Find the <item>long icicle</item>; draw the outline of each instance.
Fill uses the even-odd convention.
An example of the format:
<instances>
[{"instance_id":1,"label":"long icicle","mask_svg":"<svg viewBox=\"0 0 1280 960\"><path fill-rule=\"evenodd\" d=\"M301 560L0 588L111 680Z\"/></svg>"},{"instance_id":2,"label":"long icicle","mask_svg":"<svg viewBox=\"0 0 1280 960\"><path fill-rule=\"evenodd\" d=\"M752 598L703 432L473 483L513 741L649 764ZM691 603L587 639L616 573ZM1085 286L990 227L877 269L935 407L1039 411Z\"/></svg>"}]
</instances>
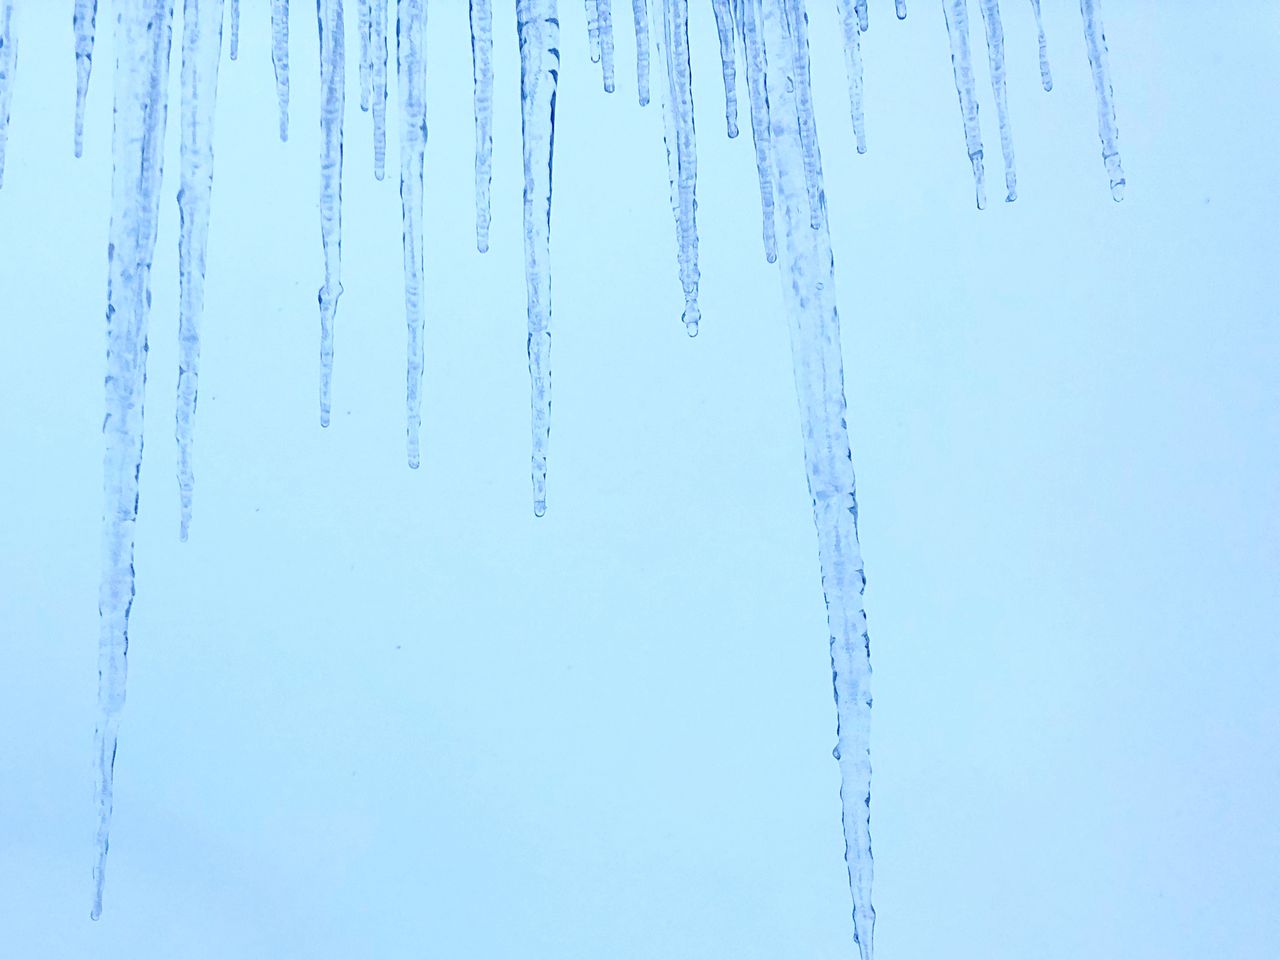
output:
<instances>
[{"instance_id":1,"label":"long icicle","mask_svg":"<svg viewBox=\"0 0 1280 960\"><path fill-rule=\"evenodd\" d=\"M493 96L492 47L492 13L491 0L470 0L469 8L473 69L473 99L475 134L475 178L476 240L477 250L482 253L488 251L491 211Z\"/></svg>"},{"instance_id":2,"label":"long icicle","mask_svg":"<svg viewBox=\"0 0 1280 960\"><path fill-rule=\"evenodd\" d=\"M596 0L598 27L600 45L603 89L610 94L615 91L615 45L614 38L611 0Z\"/></svg>"},{"instance_id":3,"label":"long icicle","mask_svg":"<svg viewBox=\"0 0 1280 960\"><path fill-rule=\"evenodd\" d=\"M98 675L99 716L95 734L97 832L92 919L101 917L112 808L114 766L121 713L125 699L129 618L135 591L133 557L143 439L143 411L151 268L158 226L172 26L173 0L138 0L120 5L116 16L112 204L108 251L107 372L105 379L103 561L99 595L100 625Z\"/></svg>"},{"instance_id":4,"label":"long icicle","mask_svg":"<svg viewBox=\"0 0 1280 960\"><path fill-rule=\"evenodd\" d=\"M944 0L943 6L950 43L954 75L963 121L966 147L973 171L977 207L982 210L986 205L986 199L983 164L983 152L974 79L970 51L967 0Z\"/></svg>"},{"instance_id":5,"label":"long icicle","mask_svg":"<svg viewBox=\"0 0 1280 960\"><path fill-rule=\"evenodd\" d=\"M820 566L828 619L830 649L838 724L835 755L840 766L846 861L853 900L855 935L862 960L872 960L875 915L871 900L873 865L869 831L870 787L869 729L871 704L869 642L863 603L865 580L858 539L856 489L848 431L839 323L836 302L832 248L824 215L815 230L809 224L807 146L801 136L800 112L806 109L800 91L807 79L786 53L788 45L809 59L803 31L788 29L804 22L803 0L766 0L764 22L769 59L772 133L783 244L781 279L789 329L807 476L818 537ZM782 5L790 4L792 17L782 16Z\"/></svg>"},{"instance_id":6,"label":"long icicle","mask_svg":"<svg viewBox=\"0 0 1280 960\"><path fill-rule=\"evenodd\" d=\"M272 56L279 112L279 135L282 142L287 141L289 132L289 109L290 91L289 68L289 0L272 0Z\"/></svg>"},{"instance_id":7,"label":"long icicle","mask_svg":"<svg viewBox=\"0 0 1280 960\"><path fill-rule=\"evenodd\" d=\"M730 0L712 0L713 10L716 23L721 63L722 82L724 86L726 127L728 138L735 138L739 134L734 39L734 18Z\"/></svg>"},{"instance_id":8,"label":"long icicle","mask_svg":"<svg viewBox=\"0 0 1280 960\"><path fill-rule=\"evenodd\" d=\"M546 485L551 406L550 379L551 318L550 239L555 113L559 68L559 25L555 0L516 0L516 14L521 64L521 101L524 179L523 196L524 243L528 308L528 359L531 384L532 448L531 467L535 516L546 514Z\"/></svg>"},{"instance_id":9,"label":"long icicle","mask_svg":"<svg viewBox=\"0 0 1280 960\"><path fill-rule=\"evenodd\" d=\"M372 67L371 48L371 0L357 0L357 30L360 41L360 61L359 68L360 90L360 109L365 112L369 110L371 102Z\"/></svg>"},{"instance_id":10,"label":"long icicle","mask_svg":"<svg viewBox=\"0 0 1280 960\"><path fill-rule=\"evenodd\" d=\"M1053 83L1047 49L1047 41L1043 21L1041 7L1041 0L1031 0L1038 35L1039 59L1042 87L1047 92L1052 90Z\"/></svg>"},{"instance_id":11,"label":"long icicle","mask_svg":"<svg viewBox=\"0 0 1280 960\"><path fill-rule=\"evenodd\" d=\"M649 16L646 0L632 0L633 18L636 48L637 89L639 106L646 106L650 99L650 57Z\"/></svg>"},{"instance_id":12,"label":"long icicle","mask_svg":"<svg viewBox=\"0 0 1280 960\"><path fill-rule=\"evenodd\" d=\"M343 291L341 280L341 220L343 148L343 117L345 105L345 66L343 0L317 0L317 18L319 27L321 92L320 214L324 259L324 282L318 294L321 324L320 421L323 428L330 424L331 394L334 348L334 322L338 301Z\"/></svg>"},{"instance_id":13,"label":"long icicle","mask_svg":"<svg viewBox=\"0 0 1280 960\"><path fill-rule=\"evenodd\" d=\"M1006 202L1014 202L1017 196L1015 159L1008 105L1003 30L1000 14L998 0L979 0L984 24L988 50L991 81L999 128L1006 184Z\"/></svg>"},{"instance_id":14,"label":"long icicle","mask_svg":"<svg viewBox=\"0 0 1280 960\"><path fill-rule=\"evenodd\" d=\"M180 540L187 540L191 517L194 482L192 458L193 426L197 405L201 321L203 306L213 173L213 137L223 19L223 0L184 0L181 78L181 182L178 198L180 213L179 267L180 287L179 333L179 365L176 412L177 469L180 498Z\"/></svg>"},{"instance_id":15,"label":"long icicle","mask_svg":"<svg viewBox=\"0 0 1280 960\"><path fill-rule=\"evenodd\" d=\"M423 293L425 284L423 254L424 238L424 162L427 137L426 90L426 36L427 0L397 0L397 63L401 126L400 146L401 162L402 233L407 327L407 455L409 466L417 470L420 463L421 392L424 362L424 314Z\"/></svg>"},{"instance_id":16,"label":"long icicle","mask_svg":"<svg viewBox=\"0 0 1280 960\"><path fill-rule=\"evenodd\" d=\"M857 24L854 11L849 0L837 0L837 9L842 32L846 72L848 82L851 114L856 143L857 152L861 154L867 151L863 102L863 66L860 45L861 31Z\"/></svg>"},{"instance_id":17,"label":"long icicle","mask_svg":"<svg viewBox=\"0 0 1280 960\"><path fill-rule=\"evenodd\" d=\"M239 0L228 0L230 8L230 38L229 51L230 59L234 61L238 59L239 51L239 36L240 14Z\"/></svg>"},{"instance_id":18,"label":"long icicle","mask_svg":"<svg viewBox=\"0 0 1280 960\"><path fill-rule=\"evenodd\" d=\"M17 61L17 50L16 37L13 29L14 11L14 0L0 0L0 188L3 187L12 91L15 77Z\"/></svg>"},{"instance_id":19,"label":"long icicle","mask_svg":"<svg viewBox=\"0 0 1280 960\"><path fill-rule=\"evenodd\" d=\"M98 0L76 0L73 15L73 28L77 74L74 131L74 153L77 158L83 155L83 134L87 95L90 81L95 37Z\"/></svg>"},{"instance_id":20,"label":"long icicle","mask_svg":"<svg viewBox=\"0 0 1280 960\"><path fill-rule=\"evenodd\" d=\"M698 303L699 273L696 216L696 188L697 170L695 130L687 24L687 0L657 0L661 12L658 47L667 74L663 94L665 130L672 203L677 227L677 258L685 305L682 318L689 336L697 336L701 312Z\"/></svg>"},{"instance_id":21,"label":"long icicle","mask_svg":"<svg viewBox=\"0 0 1280 960\"><path fill-rule=\"evenodd\" d=\"M739 33L742 41L753 138L761 201L763 242L767 261L771 264L777 260L770 124L766 66L761 33L761 0L739 0Z\"/></svg>"},{"instance_id":22,"label":"long icicle","mask_svg":"<svg viewBox=\"0 0 1280 960\"><path fill-rule=\"evenodd\" d=\"M374 133L374 176L379 181L385 179L387 78L388 50L387 35L387 0L372 0L370 25L372 69L371 82L371 105Z\"/></svg>"},{"instance_id":23,"label":"long icicle","mask_svg":"<svg viewBox=\"0 0 1280 960\"><path fill-rule=\"evenodd\" d=\"M1123 199L1125 182L1118 145L1118 137L1112 88L1109 71L1108 54L1101 13L1101 0L1079 0L1089 57L1097 99L1098 126L1104 163L1109 179L1113 199L1118 202Z\"/></svg>"}]
</instances>

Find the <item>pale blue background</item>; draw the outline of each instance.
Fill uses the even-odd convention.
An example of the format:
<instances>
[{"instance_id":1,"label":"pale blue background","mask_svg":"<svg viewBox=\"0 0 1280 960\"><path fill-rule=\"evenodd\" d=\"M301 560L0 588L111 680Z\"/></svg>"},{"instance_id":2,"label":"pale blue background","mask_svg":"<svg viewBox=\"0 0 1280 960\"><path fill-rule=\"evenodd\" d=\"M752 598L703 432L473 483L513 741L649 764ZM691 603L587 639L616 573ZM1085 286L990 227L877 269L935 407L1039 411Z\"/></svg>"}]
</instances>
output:
<instances>
[{"instance_id":1,"label":"pale blue background","mask_svg":"<svg viewBox=\"0 0 1280 960\"><path fill-rule=\"evenodd\" d=\"M12 958L528 958L532 960L824 960L852 955L824 618L777 273L762 262L750 138L726 142L710 3L693 4L704 324L693 343L682 330L659 109L635 106L629 10L617 0L619 93L606 98L587 59L581 3L565 0L554 224L554 420L548 517L530 515L516 50L509 2L498 9L493 252L472 250L470 66L464 3L431 4L428 286L424 469L410 473L403 456L404 331L397 185L372 180L369 118L357 111L351 5L345 261L331 430L317 427L318 282L316 43L311 4L294 0L294 139L277 143L265 2L245 0L240 62L223 67L191 543L178 544L172 415L176 373L176 86L155 285L135 612L104 920L90 923L91 793L112 43L105 3L83 161L72 160L71 3L19 0L21 56L0 217L0 634L0 953ZM837 262L873 641L877 947L883 960L1268 960L1280 955L1277 440L1280 13L1274 3L1106 3L1129 198L1112 204L1099 156L1093 98L1076 4L1044 0L1056 91L1040 91L1030 4L1004 4L1022 199L975 212L939 4L915 0L903 25L877 0L866 42L869 155L854 156L833 3L812 3L816 93ZM976 6L975 50L994 199L998 149Z\"/></svg>"}]
</instances>

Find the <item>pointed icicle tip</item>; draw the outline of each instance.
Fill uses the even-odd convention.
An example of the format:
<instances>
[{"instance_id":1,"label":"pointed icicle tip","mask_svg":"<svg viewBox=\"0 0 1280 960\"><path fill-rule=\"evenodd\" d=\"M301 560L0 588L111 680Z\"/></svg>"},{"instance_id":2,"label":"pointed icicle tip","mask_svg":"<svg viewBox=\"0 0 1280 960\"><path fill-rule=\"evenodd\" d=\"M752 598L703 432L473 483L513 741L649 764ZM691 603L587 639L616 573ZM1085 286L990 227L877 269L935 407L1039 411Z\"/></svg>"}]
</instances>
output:
<instances>
[{"instance_id":1,"label":"pointed icicle tip","mask_svg":"<svg viewBox=\"0 0 1280 960\"><path fill-rule=\"evenodd\" d=\"M544 516L546 512L546 504L545 500L535 500L533 506L534 517L540 518Z\"/></svg>"},{"instance_id":2,"label":"pointed icicle tip","mask_svg":"<svg viewBox=\"0 0 1280 960\"><path fill-rule=\"evenodd\" d=\"M1111 194L1114 201L1118 203L1123 200L1125 191L1126 181L1122 179L1110 182Z\"/></svg>"}]
</instances>

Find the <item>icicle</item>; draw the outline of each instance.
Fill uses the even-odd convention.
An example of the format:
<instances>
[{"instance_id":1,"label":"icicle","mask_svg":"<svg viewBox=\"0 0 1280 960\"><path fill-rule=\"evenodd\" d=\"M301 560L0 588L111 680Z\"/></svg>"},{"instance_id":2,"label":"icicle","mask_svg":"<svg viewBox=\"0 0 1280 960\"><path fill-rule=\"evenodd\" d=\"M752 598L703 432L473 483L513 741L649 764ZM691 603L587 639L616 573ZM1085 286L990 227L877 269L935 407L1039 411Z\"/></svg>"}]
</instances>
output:
<instances>
[{"instance_id":1,"label":"icicle","mask_svg":"<svg viewBox=\"0 0 1280 960\"><path fill-rule=\"evenodd\" d=\"M597 0L583 0L588 31L589 51L591 62L596 63L600 61L602 55L600 39Z\"/></svg>"},{"instance_id":2,"label":"icicle","mask_svg":"<svg viewBox=\"0 0 1280 960\"><path fill-rule=\"evenodd\" d=\"M325 265L324 283L318 294L321 324L320 420L322 428L329 426L331 409L331 390L334 348L334 322L338 301L343 291L341 280L341 187L343 152L343 117L345 105L345 68L343 0L316 0L320 42L321 104L320 206L321 226Z\"/></svg>"},{"instance_id":3,"label":"icicle","mask_svg":"<svg viewBox=\"0 0 1280 960\"><path fill-rule=\"evenodd\" d=\"M856 23L854 12L850 6L850 0L837 0L837 7L842 29L846 71L848 81L852 120L858 153L866 153L866 142L863 103L863 67L860 46L860 31Z\"/></svg>"},{"instance_id":4,"label":"icicle","mask_svg":"<svg viewBox=\"0 0 1280 960\"><path fill-rule=\"evenodd\" d=\"M78 159L83 153L83 133L87 95L90 80L96 27L97 0L76 0L73 15L73 26L77 75L76 103L74 127L74 154Z\"/></svg>"},{"instance_id":5,"label":"icicle","mask_svg":"<svg viewBox=\"0 0 1280 960\"><path fill-rule=\"evenodd\" d=\"M764 248L768 262L773 263L777 260L770 132L769 101L767 90L766 66L760 31L761 0L739 0L738 14L739 36L742 41L753 138L761 199Z\"/></svg>"},{"instance_id":6,"label":"icicle","mask_svg":"<svg viewBox=\"0 0 1280 960\"><path fill-rule=\"evenodd\" d=\"M156 242L166 120L173 0L139 0L119 5L116 18L112 204L108 251L107 372L105 380L103 562L99 599L100 619L98 700L100 713L95 733L97 833L92 919L101 915L112 806L113 774L120 717L125 698L129 616L134 595L133 553L143 439L143 409L151 265Z\"/></svg>"},{"instance_id":7,"label":"icicle","mask_svg":"<svg viewBox=\"0 0 1280 960\"><path fill-rule=\"evenodd\" d=\"M289 0L272 0L272 55L279 109L279 134L282 142L288 140L289 122Z\"/></svg>"},{"instance_id":8,"label":"icicle","mask_svg":"<svg viewBox=\"0 0 1280 960\"><path fill-rule=\"evenodd\" d=\"M470 0L470 20L473 67L473 92L475 135L476 242L478 251L483 253L488 251L491 213L493 76L492 69L492 15L491 0Z\"/></svg>"},{"instance_id":9,"label":"icicle","mask_svg":"<svg viewBox=\"0 0 1280 960\"><path fill-rule=\"evenodd\" d=\"M521 100L524 178L523 199L524 239L528 308L528 357L531 385L532 439L532 478L535 515L542 516L546 510L546 482L551 406L550 383L551 312L550 289L550 228L555 112L559 67L559 24L555 0L516 0L517 26L521 63Z\"/></svg>"},{"instance_id":10,"label":"icicle","mask_svg":"<svg viewBox=\"0 0 1280 960\"><path fill-rule=\"evenodd\" d=\"M615 85L614 40L612 18L611 0L596 0L598 28L600 44L603 85L605 92L614 93Z\"/></svg>"},{"instance_id":11,"label":"icicle","mask_svg":"<svg viewBox=\"0 0 1280 960\"><path fill-rule=\"evenodd\" d=\"M814 110L813 110L807 35L808 19L802 0L781 0L786 4L785 11L790 20L789 27L796 39L790 52L793 58L794 92L795 97L800 139L802 143L810 211L810 225L816 230L825 214L825 208L819 174L820 164Z\"/></svg>"},{"instance_id":12,"label":"icicle","mask_svg":"<svg viewBox=\"0 0 1280 960\"><path fill-rule=\"evenodd\" d=\"M944 0L944 11L950 42L954 75L963 119L966 147L972 166L975 185L977 208L985 209L986 201L983 167L983 152L976 94L969 45L969 29L966 0Z\"/></svg>"},{"instance_id":13,"label":"icicle","mask_svg":"<svg viewBox=\"0 0 1280 960\"><path fill-rule=\"evenodd\" d=\"M666 83L663 93L665 130L672 203L677 225L679 274L685 301L683 319L689 336L696 336L700 318L698 302L699 271L698 262L698 239L696 223L696 145L687 24L687 0L657 0L662 11L658 45L666 70Z\"/></svg>"},{"instance_id":14,"label":"icicle","mask_svg":"<svg viewBox=\"0 0 1280 960\"><path fill-rule=\"evenodd\" d=\"M239 45L239 29L240 19L239 0L228 0L230 7L230 58L233 62L238 59Z\"/></svg>"},{"instance_id":15,"label":"icicle","mask_svg":"<svg viewBox=\"0 0 1280 960\"><path fill-rule=\"evenodd\" d=\"M1108 54L1101 14L1101 0L1079 0L1097 99L1098 126L1104 162L1109 178L1113 199L1118 202L1123 199L1125 180L1117 143L1118 135L1116 124L1112 87L1109 74Z\"/></svg>"},{"instance_id":16,"label":"icicle","mask_svg":"<svg viewBox=\"0 0 1280 960\"><path fill-rule=\"evenodd\" d=\"M1006 202L1013 202L1017 198L1015 160L1007 97L1003 30L999 11L998 0L979 0L984 23L988 49L991 80L999 127L1006 183Z\"/></svg>"},{"instance_id":17,"label":"icicle","mask_svg":"<svg viewBox=\"0 0 1280 960\"><path fill-rule=\"evenodd\" d=\"M176 412L176 432L180 502L180 538L186 541L191 517L194 480L192 462L193 422L197 405L201 315L203 311L205 272L213 174L213 133L223 21L223 0L185 0L183 15L181 149L181 184L178 196L181 225L179 249L180 292L179 333L179 368Z\"/></svg>"},{"instance_id":18,"label":"icicle","mask_svg":"<svg viewBox=\"0 0 1280 960\"><path fill-rule=\"evenodd\" d=\"M360 109L365 112L369 110L371 101L372 65L371 40L371 0L357 0L358 32L360 40L360 62L359 66L360 88Z\"/></svg>"},{"instance_id":19,"label":"icicle","mask_svg":"<svg viewBox=\"0 0 1280 960\"><path fill-rule=\"evenodd\" d=\"M867 32L869 25L867 0L855 0L855 9L860 32Z\"/></svg>"},{"instance_id":20,"label":"icicle","mask_svg":"<svg viewBox=\"0 0 1280 960\"><path fill-rule=\"evenodd\" d=\"M424 272L423 254L424 232L424 159L427 136L426 98L426 36L427 0L398 0L397 47L398 84L400 97L402 230L407 326L407 453L409 466L417 470L420 460L421 390L424 361L424 319L423 304Z\"/></svg>"},{"instance_id":21,"label":"icicle","mask_svg":"<svg viewBox=\"0 0 1280 960\"><path fill-rule=\"evenodd\" d=\"M636 43L636 60L638 101L641 107L647 105L650 99L650 40L649 36L647 0L632 0L634 28Z\"/></svg>"},{"instance_id":22,"label":"icicle","mask_svg":"<svg viewBox=\"0 0 1280 960\"><path fill-rule=\"evenodd\" d=\"M907 15L906 0L895 0L896 10L896 15L899 20L904 20Z\"/></svg>"},{"instance_id":23,"label":"icicle","mask_svg":"<svg viewBox=\"0 0 1280 960\"><path fill-rule=\"evenodd\" d=\"M807 62L808 51L802 31L787 35L787 23L778 9L789 0L771 0L765 4L766 44L769 50L772 136L777 176L778 204L783 237L782 286L788 321L808 480L819 543L819 556L830 634L830 648L838 723L836 755L839 762L847 865L854 907L855 936L862 960L872 960L875 915L871 900L873 864L869 828L870 783L869 726L871 708L869 643L863 605L864 574L858 541L855 479L847 430L839 320L836 305L832 249L824 215L816 229L810 228L808 202L809 156L797 118L805 108L799 94L807 79L784 49L791 44ZM804 23L803 0L792 0L800 15L792 17L792 24Z\"/></svg>"},{"instance_id":24,"label":"icicle","mask_svg":"<svg viewBox=\"0 0 1280 960\"><path fill-rule=\"evenodd\" d=\"M372 0L370 25L372 66L371 83L371 102L374 130L374 175L379 182L385 177L387 76L388 51L387 36L387 0Z\"/></svg>"},{"instance_id":25,"label":"icicle","mask_svg":"<svg viewBox=\"0 0 1280 960\"><path fill-rule=\"evenodd\" d=\"M1047 44L1041 9L1041 0L1031 0L1038 34L1039 54L1039 61L1042 85L1043 89L1047 92L1052 90L1053 84L1051 71L1047 53Z\"/></svg>"},{"instance_id":26,"label":"icicle","mask_svg":"<svg viewBox=\"0 0 1280 960\"><path fill-rule=\"evenodd\" d=\"M17 52L16 39L13 29L14 0L0 0L0 187L3 187L12 91L17 62Z\"/></svg>"},{"instance_id":27,"label":"icicle","mask_svg":"<svg viewBox=\"0 0 1280 960\"><path fill-rule=\"evenodd\" d=\"M725 110L727 134L730 139L738 136L738 129L734 35L734 20L730 0L712 0L718 35L722 72L722 77L725 93Z\"/></svg>"}]
</instances>

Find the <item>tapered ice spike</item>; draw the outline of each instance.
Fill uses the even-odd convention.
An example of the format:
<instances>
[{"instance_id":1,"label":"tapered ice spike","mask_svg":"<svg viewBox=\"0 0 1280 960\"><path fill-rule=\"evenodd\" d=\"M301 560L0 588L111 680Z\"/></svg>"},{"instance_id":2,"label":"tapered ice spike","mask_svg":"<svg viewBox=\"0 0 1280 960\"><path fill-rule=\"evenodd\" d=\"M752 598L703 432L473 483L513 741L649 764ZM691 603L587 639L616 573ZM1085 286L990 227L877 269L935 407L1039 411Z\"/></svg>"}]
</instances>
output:
<instances>
[{"instance_id":1,"label":"tapered ice spike","mask_svg":"<svg viewBox=\"0 0 1280 960\"><path fill-rule=\"evenodd\" d=\"M1053 87L1053 82L1047 50L1047 43L1041 9L1041 0L1031 0L1038 34L1039 58L1039 64L1042 86L1046 92L1051 91Z\"/></svg>"},{"instance_id":2,"label":"tapered ice spike","mask_svg":"<svg viewBox=\"0 0 1280 960\"><path fill-rule=\"evenodd\" d=\"M17 62L17 52L16 33L14 29L14 0L0 0L0 187L3 187L11 102Z\"/></svg>"},{"instance_id":3,"label":"tapered ice spike","mask_svg":"<svg viewBox=\"0 0 1280 960\"><path fill-rule=\"evenodd\" d=\"M116 12L112 201L108 251L106 414L103 423L105 453L102 569L99 594L100 629L98 653L98 719L95 731L95 803L97 818L92 919L101 917L112 808L114 768L121 711L125 702L129 619L135 592L133 556L143 441L143 423L151 265L156 244L163 165L173 7L173 0L135 0L119 4Z\"/></svg>"},{"instance_id":4,"label":"tapered ice spike","mask_svg":"<svg viewBox=\"0 0 1280 960\"><path fill-rule=\"evenodd\" d=\"M547 461L550 427L551 399L550 387L551 313L550 231L556 95L560 65L559 28L556 0L516 0L516 19L520 53L523 172L523 215L528 329L527 348L531 387L531 411L532 443L531 470L535 516L541 516L546 512Z\"/></svg>"},{"instance_id":5,"label":"tapered ice spike","mask_svg":"<svg viewBox=\"0 0 1280 960\"><path fill-rule=\"evenodd\" d=\"M427 137L426 88L426 38L427 0L398 0L396 38L400 116L402 228L407 336L406 408L407 412L407 456L409 467L416 469L420 462L420 435L424 357L424 267L423 256L424 234L424 162Z\"/></svg>"},{"instance_id":6,"label":"tapered ice spike","mask_svg":"<svg viewBox=\"0 0 1280 960\"><path fill-rule=\"evenodd\" d=\"M272 54L279 113L279 138L283 142L288 140L290 87L289 68L289 0L272 0Z\"/></svg>"},{"instance_id":7,"label":"tapered ice spike","mask_svg":"<svg viewBox=\"0 0 1280 960\"><path fill-rule=\"evenodd\" d=\"M649 15L646 0L632 0L634 28L636 47L637 89L639 106L646 106L650 99L650 52Z\"/></svg>"},{"instance_id":8,"label":"tapered ice spike","mask_svg":"<svg viewBox=\"0 0 1280 960\"><path fill-rule=\"evenodd\" d=\"M329 426L331 413L331 392L334 352L334 325L337 306L343 290L341 282L341 253L343 134L343 119L345 104L345 64L343 0L317 0L317 17L319 32L321 92L320 212L324 264L324 281L318 293L321 327L320 364L320 420L322 428Z\"/></svg>"},{"instance_id":9,"label":"tapered ice spike","mask_svg":"<svg viewBox=\"0 0 1280 960\"><path fill-rule=\"evenodd\" d=\"M371 26L371 0L357 0L357 30L360 42L360 59L359 68L360 90L360 109L365 113L370 109L372 91Z\"/></svg>"},{"instance_id":10,"label":"tapered ice spike","mask_svg":"<svg viewBox=\"0 0 1280 960\"><path fill-rule=\"evenodd\" d=\"M856 490L848 431L839 322L836 301L832 250L825 214L814 229L810 224L809 181L816 171L821 199L821 157L812 158L801 132L805 107L800 93L808 78L796 65L809 59L805 37L803 0L770 0L764 4L764 23L769 69L771 137L775 162L781 247L781 281L789 331L807 476L818 537L819 561L827 613L833 683L837 712L837 756L840 770L846 864L853 904L854 934L862 960L873 960L875 912L872 903L873 862L869 824L871 771L869 753L871 667L863 597L865 581L858 539ZM783 16L783 5L790 6L790 16Z\"/></svg>"},{"instance_id":11,"label":"tapered ice spike","mask_svg":"<svg viewBox=\"0 0 1280 960\"><path fill-rule=\"evenodd\" d=\"M90 81L96 30L97 0L75 0L73 15L73 28L77 74L74 128L74 154L78 159L83 153L83 135L87 95Z\"/></svg>"},{"instance_id":12,"label":"tapered ice spike","mask_svg":"<svg viewBox=\"0 0 1280 960\"><path fill-rule=\"evenodd\" d=\"M192 456L194 419L197 407L200 343L213 177L213 138L223 18L223 0L184 0L181 76L180 188L178 198L180 213L179 264L180 295L179 314L179 365L176 410L177 473L180 497L180 538L186 541L191 520L194 479Z\"/></svg>"},{"instance_id":13,"label":"tapered ice spike","mask_svg":"<svg viewBox=\"0 0 1280 960\"><path fill-rule=\"evenodd\" d=\"M863 104L863 67L860 46L860 32L850 0L837 0L837 9L842 31L846 73L848 82L851 114L857 152L865 153L867 148Z\"/></svg>"},{"instance_id":14,"label":"tapered ice spike","mask_svg":"<svg viewBox=\"0 0 1280 960\"><path fill-rule=\"evenodd\" d=\"M230 39L229 52L230 58L233 62L238 59L239 51L239 33L240 17L239 0L228 0L230 11Z\"/></svg>"},{"instance_id":15,"label":"tapered ice spike","mask_svg":"<svg viewBox=\"0 0 1280 960\"><path fill-rule=\"evenodd\" d=\"M387 80L388 51L387 32L387 0L372 0L370 28L371 46L371 110L373 118L374 142L374 176L380 182L385 178Z\"/></svg>"},{"instance_id":16,"label":"tapered ice spike","mask_svg":"<svg viewBox=\"0 0 1280 960\"><path fill-rule=\"evenodd\" d=\"M1123 199L1125 182L1118 145L1118 135L1108 57L1108 51L1103 26L1101 10L1101 0L1079 0L1088 52L1097 100L1098 127L1104 163L1110 182L1112 197L1117 203Z\"/></svg>"},{"instance_id":17,"label":"tapered ice spike","mask_svg":"<svg viewBox=\"0 0 1280 960\"><path fill-rule=\"evenodd\" d=\"M767 87L765 56L760 30L761 0L739 0L737 26L744 53L745 72L750 108L750 116L760 195L762 216L762 237L767 262L774 263L777 259L770 131L770 111Z\"/></svg>"},{"instance_id":18,"label":"tapered ice spike","mask_svg":"<svg viewBox=\"0 0 1280 960\"><path fill-rule=\"evenodd\" d=\"M492 125L493 121L492 22L491 0L470 0L469 9L473 70L473 95L475 134L475 180L476 240L477 250L482 253L488 251L491 216Z\"/></svg>"},{"instance_id":19,"label":"tapered ice spike","mask_svg":"<svg viewBox=\"0 0 1280 960\"><path fill-rule=\"evenodd\" d=\"M721 69L725 95L725 113L727 134L730 139L738 136L738 112L736 86L736 73L734 39L734 20L730 0L712 0L717 29L721 64Z\"/></svg>"},{"instance_id":20,"label":"tapered ice spike","mask_svg":"<svg viewBox=\"0 0 1280 960\"><path fill-rule=\"evenodd\" d=\"M597 15L600 44L603 90L611 94L615 89L615 46L612 13L612 0L596 0Z\"/></svg>"},{"instance_id":21,"label":"tapered ice spike","mask_svg":"<svg viewBox=\"0 0 1280 960\"><path fill-rule=\"evenodd\" d=\"M583 0L588 32L589 54L592 63L599 63L602 56L599 25L599 15L597 5L597 0Z\"/></svg>"},{"instance_id":22,"label":"tapered ice spike","mask_svg":"<svg viewBox=\"0 0 1280 960\"><path fill-rule=\"evenodd\" d=\"M950 43L954 74L964 128L966 148L972 167L975 185L976 204L979 209L985 208L986 204L983 164L983 151L969 41L969 25L966 0L942 0Z\"/></svg>"},{"instance_id":23,"label":"tapered ice spike","mask_svg":"<svg viewBox=\"0 0 1280 960\"><path fill-rule=\"evenodd\" d=\"M991 80L999 127L1006 182L1006 202L1013 202L1017 196L1015 159L1008 106L1003 31L999 9L998 0L979 0L983 18L988 48Z\"/></svg>"}]
</instances>

